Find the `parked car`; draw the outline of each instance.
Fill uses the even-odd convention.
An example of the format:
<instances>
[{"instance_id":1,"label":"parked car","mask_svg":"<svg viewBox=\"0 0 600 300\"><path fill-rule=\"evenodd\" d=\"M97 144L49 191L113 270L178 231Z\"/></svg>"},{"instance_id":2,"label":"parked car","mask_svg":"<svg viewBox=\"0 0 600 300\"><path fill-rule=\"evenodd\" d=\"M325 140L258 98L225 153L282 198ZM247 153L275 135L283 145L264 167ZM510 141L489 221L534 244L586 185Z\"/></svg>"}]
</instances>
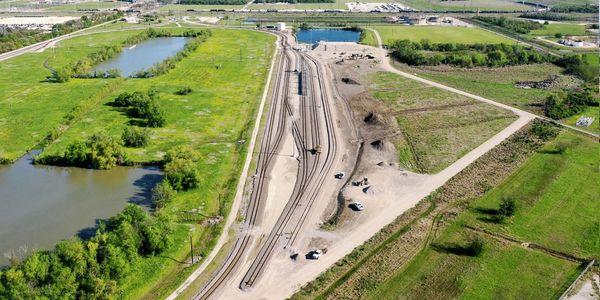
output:
<instances>
[{"instance_id":1,"label":"parked car","mask_svg":"<svg viewBox=\"0 0 600 300\"><path fill-rule=\"evenodd\" d=\"M317 249L309 252L306 257L309 259L315 259L315 260L320 258L320 257L323 253L323 251L319 249Z\"/></svg>"},{"instance_id":2,"label":"parked car","mask_svg":"<svg viewBox=\"0 0 600 300\"><path fill-rule=\"evenodd\" d=\"M360 211L364 210L364 205L359 202L354 202L350 204L350 208L354 209L352 210Z\"/></svg>"},{"instance_id":3,"label":"parked car","mask_svg":"<svg viewBox=\"0 0 600 300\"><path fill-rule=\"evenodd\" d=\"M333 176L337 179L343 179L345 176L345 172L341 172L336 174Z\"/></svg>"}]
</instances>

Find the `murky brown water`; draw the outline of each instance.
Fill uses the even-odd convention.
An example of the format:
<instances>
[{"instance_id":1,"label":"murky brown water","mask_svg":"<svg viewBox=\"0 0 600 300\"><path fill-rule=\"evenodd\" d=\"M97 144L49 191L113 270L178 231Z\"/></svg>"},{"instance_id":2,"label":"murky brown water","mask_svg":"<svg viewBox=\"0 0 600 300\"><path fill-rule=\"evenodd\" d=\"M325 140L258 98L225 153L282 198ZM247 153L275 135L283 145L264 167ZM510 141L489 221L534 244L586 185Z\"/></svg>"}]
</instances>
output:
<instances>
[{"instance_id":1,"label":"murky brown water","mask_svg":"<svg viewBox=\"0 0 600 300\"><path fill-rule=\"evenodd\" d=\"M119 167L108 170L93 170L77 168L54 167L31 165L31 156L26 156L14 164L0 167L0 265L5 265L8 261L4 254L9 251L26 246L30 252L32 248L45 249L52 248L57 241L79 235L89 235L98 221L115 215L123 209L128 202L150 207L150 189L163 178L158 168L133 168Z\"/></svg>"}]
</instances>

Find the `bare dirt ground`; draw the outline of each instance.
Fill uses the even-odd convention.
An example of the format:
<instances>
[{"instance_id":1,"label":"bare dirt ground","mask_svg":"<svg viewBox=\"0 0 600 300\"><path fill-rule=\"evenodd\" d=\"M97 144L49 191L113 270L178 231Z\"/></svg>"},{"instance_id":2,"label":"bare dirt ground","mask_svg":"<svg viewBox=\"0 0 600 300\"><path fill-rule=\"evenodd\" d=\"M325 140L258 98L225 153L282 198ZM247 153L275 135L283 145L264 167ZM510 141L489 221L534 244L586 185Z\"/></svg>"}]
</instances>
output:
<instances>
[{"instance_id":1,"label":"bare dirt ground","mask_svg":"<svg viewBox=\"0 0 600 300\"><path fill-rule=\"evenodd\" d=\"M600 274L596 273L591 273L588 277L579 288L576 293L566 298L572 300L595 300L600 299Z\"/></svg>"}]
</instances>

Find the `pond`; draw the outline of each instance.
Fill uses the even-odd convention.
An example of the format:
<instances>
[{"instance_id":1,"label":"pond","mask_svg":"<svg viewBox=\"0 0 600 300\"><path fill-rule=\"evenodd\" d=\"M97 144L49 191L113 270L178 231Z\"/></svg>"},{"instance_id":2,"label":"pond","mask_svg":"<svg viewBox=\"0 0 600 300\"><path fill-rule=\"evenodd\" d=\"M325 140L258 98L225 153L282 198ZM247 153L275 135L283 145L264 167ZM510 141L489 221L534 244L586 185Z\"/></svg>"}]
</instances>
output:
<instances>
[{"instance_id":1,"label":"pond","mask_svg":"<svg viewBox=\"0 0 600 300\"><path fill-rule=\"evenodd\" d=\"M297 31L296 36L300 43L310 44L314 44L320 41L339 42L358 42L360 37L360 32L358 31L339 29L304 29Z\"/></svg>"},{"instance_id":2,"label":"pond","mask_svg":"<svg viewBox=\"0 0 600 300\"><path fill-rule=\"evenodd\" d=\"M88 169L31 165L31 155L27 155L11 165L0 166L0 265L6 265L8 261L4 254L10 251L26 247L28 254L33 249L51 249L59 240L71 238L76 235L87 237L93 233L98 220L106 219L117 214L130 202L150 208L151 204L150 199L150 192L153 186L162 180L162 174L157 167L136 168L130 167L117 167L110 170L92 170Z\"/></svg>"},{"instance_id":3,"label":"pond","mask_svg":"<svg viewBox=\"0 0 600 300\"><path fill-rule=\"evenodd\" d=\"M100 64L94 70L98 72L104 72L113 69L119 69L121 72L121 76L126 77L133 75L139 71L146 69L174 55L183 49L188 38L184 37L166 37L164 38L153 38L136 45L126 48L116 57Z\"/></svg>"}]
</instances>

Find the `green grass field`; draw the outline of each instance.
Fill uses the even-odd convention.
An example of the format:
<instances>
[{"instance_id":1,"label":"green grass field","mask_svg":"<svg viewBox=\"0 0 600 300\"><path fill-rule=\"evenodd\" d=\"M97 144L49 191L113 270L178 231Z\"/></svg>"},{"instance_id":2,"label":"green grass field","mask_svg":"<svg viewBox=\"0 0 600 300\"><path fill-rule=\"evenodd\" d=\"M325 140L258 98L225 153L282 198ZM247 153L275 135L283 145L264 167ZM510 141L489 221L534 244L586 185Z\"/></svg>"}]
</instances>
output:
<instances>
[{"instance_id":1,"label":"green grass field","mask_svg":"<svg viewBox=\"0 0 600 300\"><path fill-rule=\"evenodd\" d=\"M540 81L562 73L562 69L556 66L549 64L526 65L500 68L486 68L464 69L449 67L411 67L404 64L394 63L397 68L452 87L456 88L506 104L537 113L542 113L542 105L545 100L550 94L559 90L559 87L547 90L541 89L523 89L515 87L516 81ZM561 87L569 88L571 86L577 85L578 80L571 76L563 76Z\"/></svg>"},{"instance_id":2,"label":"green grass field","mask_svg":"<svg viewBox=\"0 0 600 300\"><path fill-rule=\"evenodd\" d=\"M70 142L82 139L95 132L104 132L119 138L129 119L107 104L123 91L147 90L151 87L158 89L160 96L159 104L166 110L167 125L163 128L151 129L151 141L146 148L126 149L129 156L136 162L156 161L161 158L165 151L177 145L190 145L200 153L202 158L198 164L201 181L199 188L179 193L162 211L177 218L194 208L206 215L219 215L219 202L224 202L226 213L234 193L246 148L245 144L237 145L236 141L248 138L264 86L274 47L275 37L259 32L218 29L212 29L213 35L194 52L167 74L149 79L73 79L66 83L58 84L41 82L49 72L41 66L48 57L50 67L59 67L95 51L103 45L118 43L140 31L124 31L94 34L70 39L59 43L55 49L40 53L31 53L0 63L0 96L0 118L2 126L0 141L3 156L14 159L36 144L53 128L59 124L63 116L79 103L92 97L100 102L68 129L64 135L46 148L44 154L60 154ZM198 222L189 225L182 221L175 232L173 246L161 256L140 260L121 284L125 298L161 298L174 289L193 269L177 263L190 257L188 239L190 226L196 229L193 234L195 253L207 253L221 232L221 225L205 226ZM175 95L175 90L189 85L194 91L186 96ZM186 28L173 28L176 32Z\"/></svg>"},{"instance_id":3,"label":"green grass field","mask_svg":"<svg viewBox=\"0 0 600 300\"><path fill-rule=\"evenodd\" d=\"M399 154L400 163L405 167L419 172L434 173L440 171L501 130L515 120L515 116L508 111L455 94L428 86L391 73L378 72L369 79L372 83L370 93L374 98L384 103L386 107L393 111L403 136L395 141Z\"/></svg>"},{"instance_id":4,"label":"green grass field","mask_svg":"<svg viewBox=\"0 0 600 300\"><path fill-rule=\"evenodd\" d=\"M453 10L457 11L461 10L474 11L480 10L481 11L516 11L533 10L533 7L520 4L515 1L499 0L477 0L455 1L425 0L399 0L398 2L405 4L410 7L422 10Z\"/></svg>"},{"instance_id":5,"label":"green grass field","mask_svg":"<svg viewBox=\"0 0 600 300\"><path fill-rule=\"evenodd\" d=\"M546 299L557 298L568 285L578 274L578 264L526 249L514 244L505 244L488 237L481 236L485 242L485 249L481 257L469 257L441 251L428 247L412 260L402 271L398 272L383 284L376 287L367 298L372 299L531 299ZM445 245L451 243L464 243L466 238L473 235L457 225L445 232L433 242Z\"/></svg>"},{"instance_id":6,"label":"green grass field","mask_svg":"<svg viewBox=\"0 0 600 300\"><path fill-rule=\"evenodd\" d=\"M434 43L440 43L449 42L470 44L475 43L500 43L513 44L516 42L500 35L477 28L453 27L429 26L386 25L379 25L375 26L366 26L375 30L379 33L384 44L389 44L392 40L407 39L417 41L424 39L428 39ZM362 43L376 46L376 41L373 35L369 34L366 40L361 41Z\"/></svg>"},{"instance_id":7,"label":"green grass field","mask_svg":"<svg viewBox=\"0 0 600 300\"><path fill-rule=\"evenodd\" d=\"M580 36L587 35L586 30L586 26L577 24L558 23L546 24L543 29L533 30L527 35L534 36L553 36L557 33L560 33L564 35L573 35Z\"/></svg>"},{"instance_id":8,"label":"green grass field","mask_svg":"<svg viewBox=\"0 0 600 300\"><path fill-rule=\"evenodd\" d=\"M503 196L516 198L518 208L516 215L503 224L485 222L487 215L473 212L468 215L467 221L482 226L562 251L584 257L600 256L600 220L596 217L600 207L600 201L595 201L600 193L600 176L598 155L600 146L597 141L566 131L554 141L536 154L518 171L499 187L472 205L478 208L497 208ZM565 149L563 153L559 153L561 146Z\"/></svg>"},{"instance_id":9,"label":"green grass field","mask_svg":"<svg viewBox=\"0 0 600 300\"><path fill-rule=\"evenodd\" d=\"M504 182L481 198L470 204L471 209L464 212L432 244L441 245L464 244L467 237L477 234L485 240L484 254L479 257L462 256L428 247L423 251L405 268L399 271L384 284L375 288L369 298L388 299L394 295L402 295L401 299L429 299L433 298L486 299L494 298L515 299L540 299L557 298L581 270L576 263L551 256L542 252L526 249L515 243L501 242L486 235L473 232L462 226L466 224L505 234L554 249L582 257L598 257L600 253L600 223L596 215L600 208L600 202L594 200L600 192L600 177L598 157L600 146L595 140L564 130L558 137L535 154ZM503 197L514 197L517 202L517 214L500 224L491 221L488 211L495 211ZM562 154L557 151L561 146L566 149Z\"/></svg>"}]
</instances>

